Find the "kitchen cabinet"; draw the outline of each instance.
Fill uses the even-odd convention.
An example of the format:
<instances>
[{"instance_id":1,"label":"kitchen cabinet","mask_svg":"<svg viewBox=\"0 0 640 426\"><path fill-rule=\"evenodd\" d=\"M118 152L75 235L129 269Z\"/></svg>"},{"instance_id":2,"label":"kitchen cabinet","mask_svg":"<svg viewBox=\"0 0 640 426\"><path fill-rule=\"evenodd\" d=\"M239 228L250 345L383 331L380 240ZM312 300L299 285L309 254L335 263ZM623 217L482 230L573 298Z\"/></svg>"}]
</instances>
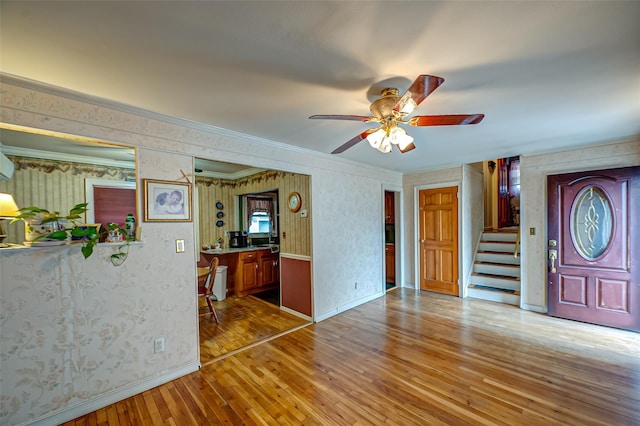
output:
<instances>
[{"instance_id":1,"label":"kitchen cabinet","mask_svg":"<svg viewBox=\"0 0 640 426\"><path fill-rule=\"evenodd\" d=\"M259 257L259 253L255 251L245 252L239 254L239 264L237 270L239 273L239 279L236 280L236 289L235 293L238 295L246 294L257 287L258 287L258 269L259 265L258 261Z\"/></svg>"},{"instance_id":2,"label":"kitchen cabinet","mask_svg":"<svg viewBox=\"0 0 640 426\"><path fill-rule=\"evenodd\" d=\"M389 191L385 191L384 199L385 209L385 223L390 224L395 223L395 212L394 193Z\"/></svg>"},{"instance_id":3,"label":"kitchen cabinet","mask_svg":"<svg viewBox=\"0 0 640 426\"><path fill-rule=\"evenodd\" d=\"M261 252L259 264L260 278L259 287L263 288L268 287L272 287L279 283L279 257L278 253L271 253L265 250Z\"/></svg>"},{"instance_id":4,"label":"kitchen cabinet","mask_svg":"<svg viewBox=\"0 0 640 426\"><path fill-rule=\"evenodd\" d=\"M385 244L385 269L386 283L392 284L391 283L395 284L395 244Z\"/></svg>"},{"instance_id":5,"label":"kitchen cabinet","mask_svg":"<svg viewBox=\"0 0 640 426\"><path fill-rule=\"evenodd\" d=\"M279 287L280 281L279 265L280 261L279 252L272 253L270 249L262 249L243 248L239 249L231 249L231 252L222 253L218 254L214 251L201 252L207 262L210 261L211 257L216 256L220 258L220 265L227 266L227 296L245 296L254 293L268 290Z\"/></svg>"}]
</instances>

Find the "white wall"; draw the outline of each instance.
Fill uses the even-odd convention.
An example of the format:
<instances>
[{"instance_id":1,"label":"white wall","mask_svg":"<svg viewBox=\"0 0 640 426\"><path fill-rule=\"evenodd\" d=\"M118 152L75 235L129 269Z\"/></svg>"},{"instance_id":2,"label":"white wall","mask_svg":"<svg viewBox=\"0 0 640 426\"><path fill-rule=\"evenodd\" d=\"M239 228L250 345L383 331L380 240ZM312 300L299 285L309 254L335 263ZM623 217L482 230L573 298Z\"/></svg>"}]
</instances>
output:
<instances>
[{"instance_id":1,"label":"white wall","mask_svg":"<svg viewBox=\"0 0 640 426\"><path fill-rule=\"evenodd\" d=\"M0 284L2 320L0 331L2 376L0 424L16 424L42 418L44 423L59 423L197 369L198 363L195 281L195 229L193 223L141 223L143 243L132 247L128 261L117 269L108 262L109 247L99 247L87 262L70 248L0 251ZM400 173L363 166L328 155L323 155L210 127L161 116L2 75L2 92L0 100L0 122L113 142L137 147L139 178L173 180L192 169L192 156L311 175L312 190L309 217L312 222L312 254L315 318L319 320L383 294L383 209L382 186L401 186ZM93 340L82 347L54 350L55 345L89 337ZM167 352L153 355L153 338L164 336ZM187 252L175 254L175 239L185 239Z\"/></svg>"},{"instance_id":2,"label":"white wall","mask_svg":"<svg viewBox=\"0 0 640 426\"><path fill-rule=\"evenodd\" d=\"M462 246L460 250L461 252L462 274L460 278L462 285L462 290L461 295L466 298L469 277L472 271L475 253L484 228L484 209L483 186L483 176L482 163L463 165L462 171L463 175L462 184L462 194L461 198L462 206L461 228L460 229Z\"/></svg>"},{"instance_id":3,"label":"white wall","mask_svg":"<svg viewBox=\"0 0 640 426\"><path fill-rule=\"evenodd\" d=\"M312 181L312 190L315 206L321 205L333 208L314 209L313 234L314 281L315 285L314 310L317 319L322 319L383 294L384 235L381 231L381 213L383 209L383 202L380 182L367 177L351 176L342 172L324 171L314 174Z\"/></svg>"},{"instance_id":4,"label":"white wall","mask_svg":"<svg viewBox=\"0 0 640 426\"><path fill-rule=\"evenodd\" d=\"M522 231L521 244L521 306L526 309L542 312L547 311L547 251L547 186L546 179L547 175L589 170L616 168L640 165L640 140L637 140L540 155L521 156L521 227ZM535 228L535 235L530 235L529 228Z\"/></svg>"}]
</instances>

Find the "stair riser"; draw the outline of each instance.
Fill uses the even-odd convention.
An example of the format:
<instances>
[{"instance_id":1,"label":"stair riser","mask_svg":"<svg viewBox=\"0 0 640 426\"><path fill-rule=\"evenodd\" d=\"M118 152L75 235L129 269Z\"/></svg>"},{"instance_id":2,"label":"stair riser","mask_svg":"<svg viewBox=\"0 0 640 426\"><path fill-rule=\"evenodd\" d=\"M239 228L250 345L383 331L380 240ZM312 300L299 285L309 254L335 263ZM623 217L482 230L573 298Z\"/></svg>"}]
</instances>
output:
<instances>
[{"instance_id":1,"label":"stair riser","mask_svg":"<svg viewBox=\"0 0 640 426\"><path fill-rule=\"evenodd\" d=\"M513 242L515 243L517 239L517 234L513 233L486 233L486 232L482 234L482 241L494 241Z\"/></svg>"},{"instance_id":2,"label":"stair riser","mask_svg":"<svg viewBox=\"0 0 640 426\"><path fill-rule=\"evenodd\" d=\"M498 302L503 303L510 304L518 306L520 305L520 296L492 291L477 290L473 289L468 289L468 296L480 299Z\"/></svg>"},{"instance_id":3,"label":"stair riser","mask_svg":"<svg viewBox=\"0 0 640 426\"><path fill-rule=\"evenodd\" d=\"M487 251L509 253L513 254L515 250L515 243L495 242L486 242L484 241L479 243L478 250Z\"/></svg>"},{"instance_id":4,"label":"stair riser","mask_svg":"<svg viewBox=\"0 0 640 426\"><path fill-rule=\"evenodd\" d=\"M520 265L520 258L515 258L512 254L482 253L477 253L476 259L477 261L493 263L499 264L516 265Z\"/></svg>"},{"instance_id":5,"label":"stair riser","mask_svg":"<svg viewBox=\"0 0 640 426\"><path fill-rule=\"evenodd\" d=\"M520 289L520 281L515 281L511 279L503 279L478 275L471 275L469 283L472 285L479 285L493 287L503 289L519 291Z\"/></svg>"},{"instance_id":6,"label":"stair riser","mask_svg":"<svg viewBox=\"0 0 640 426\"><path fill-rule=\"evenodd\" d=\"M475 263L473 269L474 272L496 275L501 275L511 277L520 277L520 267L513 267L498 265L485 264L481 264Z\"/></svg>"}]
</instances>

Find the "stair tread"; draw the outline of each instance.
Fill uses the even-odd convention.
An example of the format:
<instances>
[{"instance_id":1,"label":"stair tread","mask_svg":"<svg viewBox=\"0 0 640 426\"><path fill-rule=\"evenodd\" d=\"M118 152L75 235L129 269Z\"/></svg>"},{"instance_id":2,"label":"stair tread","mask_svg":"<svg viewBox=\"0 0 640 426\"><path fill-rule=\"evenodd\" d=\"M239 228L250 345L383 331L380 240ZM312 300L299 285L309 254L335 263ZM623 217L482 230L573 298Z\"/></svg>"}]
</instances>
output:
<instances>
[{"instance_id":1,"label":"stair tread","mask_svg":"<svg viewBox=\"0 0 640 426\"><path fill-rule=\"evenodd\" d=\"M520 281L519 277L506 276L493 274L481 273L477 272L473 272L471 275L473 276L498 279L513 281Z\"/></svg>"},{"instance_id":2,"label":"stair tread","mask_svg":"<svg viewBox=\"0 0 640 426\"><path fill-rule=\"evenodd\" d=\"M495 287L480 285L471 284L468 288L473 289L487 291L491 291L496 292L505 293L518 296L520 295L520 292L517 290L504 289Z\"/></svg>"},{"instance_id":3,"label":"stair tread","mask_svg":"<svg viewBox=\"0 0 640 426\"><path fill-rule=\"evenodd\" d=\"M511 252L506 252L492 251L482 250L478 250L477 253L487 254L491 254L513 256L513 253Z\"/></svg>"},{"instance_id":4,"label":"stair tread","mask_svg":"<svg viewBox=\"0 0 640 426\"><path fill-rule=\"evenodd\" d=\"M513 245L516 243L513 241L493 240L485 240L481 239L480 242L481 243L501 244L509 245Z\"/></svg>"},{"instance_id":5,"label":"stair tread","mask_svg":"<svg viewBox=\"0 0 640 426\"><path fill-rule=\"evenodd\" d=\"M501 266L518 269L520 268L520 265L508 264L492 262L482 261L477 261L477 260L473 263L476 264L484 265L497 266Z\"/></svg>"}]
</instances>

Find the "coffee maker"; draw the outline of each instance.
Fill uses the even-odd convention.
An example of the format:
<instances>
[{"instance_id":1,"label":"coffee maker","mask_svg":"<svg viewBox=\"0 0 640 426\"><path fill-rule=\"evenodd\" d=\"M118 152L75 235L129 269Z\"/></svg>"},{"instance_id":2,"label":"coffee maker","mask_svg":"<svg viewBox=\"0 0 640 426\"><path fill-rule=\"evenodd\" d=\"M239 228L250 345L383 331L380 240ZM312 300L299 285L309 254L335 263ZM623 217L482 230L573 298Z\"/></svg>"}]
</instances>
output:
<instances>
[{"instance_id":1,"label":"coffee maker","mask_svg":"<svg viewBox=\"0 0 640 426\"><path fill-rule=\"evenodd\" d=\"M247 247L247 235L246 231L228 231L229 247L234 248L238 248Z\"/></svg>"}]
</instances>

